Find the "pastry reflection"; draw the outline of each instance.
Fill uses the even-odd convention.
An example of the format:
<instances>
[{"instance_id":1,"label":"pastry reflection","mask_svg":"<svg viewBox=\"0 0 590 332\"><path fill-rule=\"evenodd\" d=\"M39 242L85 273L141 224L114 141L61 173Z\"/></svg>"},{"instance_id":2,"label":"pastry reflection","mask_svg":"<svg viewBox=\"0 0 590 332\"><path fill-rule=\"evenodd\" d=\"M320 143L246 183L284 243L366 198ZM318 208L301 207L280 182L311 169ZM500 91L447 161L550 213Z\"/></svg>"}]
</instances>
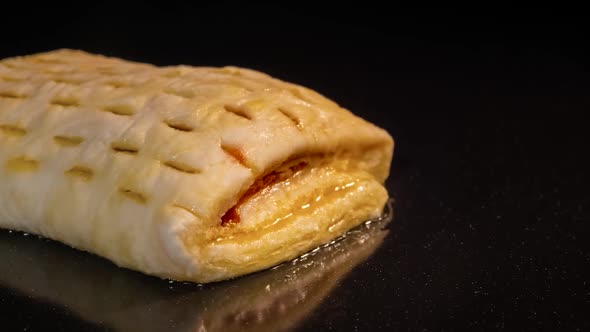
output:
<instances>
[{"instance_id":1,"label":"pastry reflection","mask_svg":"<svg viewBox=\"0 0 590 332\"><path fill-rule=\"evenodd\" d=\"M295 327L306 315L314 310L346 274L371 255L381 244L387 233L385 226L391 221L392 211L389 206L384 217L359 226L342 239L275 268L234 280L207 285L171 283L117 267L95 256L72 250L61 244L14 232L0 231L0 287L11 288L31 298L65 308L83 319L117 331L135 330L140 331L281 331Z\"/></svg>"}]
</instances>

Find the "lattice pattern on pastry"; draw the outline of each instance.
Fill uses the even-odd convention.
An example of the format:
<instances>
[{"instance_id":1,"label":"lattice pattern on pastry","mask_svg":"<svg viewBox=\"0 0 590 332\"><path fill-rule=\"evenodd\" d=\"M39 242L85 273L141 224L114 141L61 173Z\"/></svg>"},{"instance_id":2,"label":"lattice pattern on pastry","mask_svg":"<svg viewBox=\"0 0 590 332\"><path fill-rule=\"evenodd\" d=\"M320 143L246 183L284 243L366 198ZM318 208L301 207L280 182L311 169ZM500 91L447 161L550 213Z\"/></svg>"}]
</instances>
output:
<instances>
[{"instance_id":1,"label":"lattice pattern on pastry","mask_svg":"<svg viewBox=\"0 0 590 332\"><path fill-rule=\"evenodd\" d=\"M224 105L224 110L228 112L248 120L252 120L252 118L247 112L245 108L239 106L233 105Z\"/></svg>"},{"instance_id":2,"label":"lattice pattern on pastry","mask_svg":"<svg viewBox=\"0 0 590 332\"><path fill-rule=\"evenodd\" d=\"M179 161L171 160L169 161L164 161L163 164L164 165L175 170L186 173L190 174L194 174L202 172L201 171L187 164L186 164Z\"/></svg>"},{"instance_id":3,"label":"lattice pattern on pastry","mask_svg":"<svg viewBox=\"0 0 590 332\"><path fill-rule=\"evenodd\" d=\"M138 203L142 204L146 204L148 201L148 197L146 194L127 188L121 187L123 188L119 188L119 193L128 198Z\"/></svg>"},{"instance_id":4,"label":"lattice pattern on pastry","mask_svg":"<svg viewBox=\"0 0 590 332\"><path fill-rule=\"evenodd\" d=\"M20 94L14 91L0 91L0 98L17 99L23 99L27 98L27 96L23 94Z\"/></svg>"},{"instance_id":5,"label":"lattice pattern on pastry","mask_svg":"<svg viewBox=\"0 0 590 332\"><path fill-rule=\"evenodd\" d=\"M303 130L303 127L301 121L290 111L284 108L278 108L278 111L284 115L286 117L294 124L297 129L302 130Z\"/></svg>"},{"instance_id":6,"label":"lattice pattern on pastry","mask_svg":"<svg viewBox=\"0 0 590 332\"><path fill-rule=\"evenodd\" d=\"M19 78L10 76L0 76L0 81L11 82L22 82L24 79Z\"/></svg>"},{"instance_id":7,"label":"lattice pattern on pastry","mask_svg":"<svg viewBox=\"0 0 590 332\"><path fill-rule=\"evenodd\" d=\"M132 154L136 154L139 152L139 148L136 147L128 143L124 142L115 142L111 143L111 149L115 152L119 153Z\"/></svg>"},{"instance_id":8,"label":"lattice pattern on pastry","mask_svg":"<svg viewBox=\"0 0 590 332\"><path fill-rule=\"evenodd\" d=\"M249 165L248 161L244 155L241 150L237 149L237 148L222 144L221 147L222 150L233 159L243 166L247 168L251 168Z\"/></svg>"},{"instance_id":9,"label":"lattice pattern on pastry","mask_svg":"<svg viewBox=\"0 0 590 332\"><path fill-rule=\"evenodd\" d=\"M50 105L66 107L78 107L80 106L80 102L77 98L73 97L55 97L50 101Z\"/></svg>"},{"instance_id":10,"label":"lattice pattern on pastry","mask_svg":"<svg viewBox=\"0 0 590 332\"><path fill-rule=\"evenodd\" d=\"M164 120L164 122L167 126L176 130L186 132L190 132L194 130L194 128L188 124L173 120Z\"/></svg>"},{"instance_id":11,"label":"lattice pattern on pastry","mask_svg":"<svg viewBox=\"0 0 590 332\"><path fill-rule=\"evenodd\" d=\"M128 105L120 104L122 105L113 105L103 106L102 109L103 111L112 113L116 115L127 116L131 116L135 114L136 110L132 107Z\"/></svg>"},{"instance_id":12,"label":"lattice pattern on pastry","mask_svg":"<svg viewBox=\"0 0 590 332\"><path fill-rule=\"evenodd\" d=\"M163 94L187 99L186 103L194 103L193 99L213 93L212 98L217 98L215 94L228 89L235 92L237 98L247 98L237 103L237 99L219 99L219 103L212 108L216 111L231 113L231 115L249 121L255 121L257 111L244 106L250 93L272 96L283 91L302 101L298 106L307 108L306 104L313 104L314 96L309 96L298 88L256 74L244 73L235 68L199 69L180 67L156 68L158 67L131 64L105 58L70 61L67 56L62 60L54 58L38 58L34 61L39 65L28 66L23 63L7 62L2 64L4 70L0 74L0 81L4 86L13 87L25 80L21 76L31 77L39 83L52 81L57 84L64 84L62 89L72 89L87 83L104 88L117 89L119 93L128 94L147 98ZM102 105L75 95L57 96L49 100L50 105L68 108L85 108L112 113L121 116L133 116L141 110L141 105L123 103L107 105ZM153 162L160 162L162 166L172 171L190 175L202 173L200 169L182 161L163 158ZM253 168L243 152L235 146L222 143L219 148L230 158L240 165L248 169ZM36 170L40 165L39 161L26 157L18 157L6 161L6 167L16 170ZM90 181L95 175L95 170L86 165L73 165L63 173L75 179ZM131 157L139 154L141 147L122 141L111 141L110 150L117 155L127 155ZM59 133L53 137L54 142L61 147L70 148L81 145L87 138ZM163 117L162 123L170 128L180 132L190 133L195 131L195 124L182 120ZM121 195L141 204L148 204L148 194L126 187L121 187L117 190ZM303 130L302 120L288 106L275 108L299 130ZM0 90L0 98L27 100L29 96L21 91L30 91L10 88ZM0 125L0 131L10 135L21 136L27 134L27 130L16 125ZM190 208L172 204L174 206L195 214ZM76 71L66 70L68 66L75 66ZM95 60L99 64L91 64Z\"/></svg>"},{"instance_id":13,"label":"lattice pattern on pastry","mask_svg":"<svg viewBox=\"0 0 590 332\"><path fill-rule=\"evenodd\" d=\"M7 124L0 124L0 133L2 133L6 135L15 136L22 136L26 135L27 131L26 129L17 125Z\"/></svg>"},{"instance_id":14,"label":"lattice pattern on pastry","mask_svg":"<svg viewBox=\"0 0 590 332\"><path fill-rule=\"evenodd\" d=\"M76 178L86 182L89 181L93 178L94 174L94 170L89 167L82 165L77 165L64 172L65 175L68 175Z\"/></svg>"},{"instance_id":15,"label":"lattice pattern on pastry","mask_svg":"<svg viewBox=\"0 0 590 332\"><path fill-rule=\"evenodd\" d=\"M66 147L74 147L80 145L84 140L84 138L79 136L73 136L57 135L53 137L53 138L55 142L56 143L61 146Z\"/></svg>"},{"instance_id":16,"label":"lattice pattern on pastry","mask_svg":"<svg viewBox=\"0 0 590 332\"><path fill-rule=\"evenodd\" d=\"M6 160L5 165L5 170L13 172L30 172L35 171L39 168L40 162L32 158L25 156L20 156Z\"/></svg>"}]
</instances>

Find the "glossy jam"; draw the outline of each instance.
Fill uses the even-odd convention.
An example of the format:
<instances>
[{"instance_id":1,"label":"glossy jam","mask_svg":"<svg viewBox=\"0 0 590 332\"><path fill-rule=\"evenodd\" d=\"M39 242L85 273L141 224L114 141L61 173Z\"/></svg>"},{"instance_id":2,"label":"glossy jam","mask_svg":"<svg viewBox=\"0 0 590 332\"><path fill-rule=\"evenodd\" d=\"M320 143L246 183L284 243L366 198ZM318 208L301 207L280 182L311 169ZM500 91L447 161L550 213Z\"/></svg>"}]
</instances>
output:
<instances>
[{"instance_id":1,"label":"glossy jam","mask_svg":"<svg viewBox=\"0 0 590 332\"><path fill-rule=\"evenodd\" d=\"M255 182L246 192L235 205L224 214L221 219L221 225L226 226L230 224L239 223L240 219L239 209L241 205L248 201L251 197L262 191L262 190L279 182L287 180L290 177L300 171L307 166L307 162L301 162L290 167L288 171L279 172L273 171Z\"/></svg>"},{"instance_id":2,"label":"glossy jam","mask_svg":"<svg viewBox=\"0 0 590 332\"><path fill-rule=\"evenodd\" d=\"M252 241L259 237L258 232L272 232L290 222L295 217L301 216L303 214L311 213L321 201L325 201L329 202L334 199L341 196L354 189L357 184L357 181L352 181L343 184L328 188L319 195L295 206L286 214L266 223L255 230L228 235L216 238L213 241L217 244L232 242L237 240L242 241ZM338 224L330 226L329 232L333 232Z\"/></svg>"}]
</instances>

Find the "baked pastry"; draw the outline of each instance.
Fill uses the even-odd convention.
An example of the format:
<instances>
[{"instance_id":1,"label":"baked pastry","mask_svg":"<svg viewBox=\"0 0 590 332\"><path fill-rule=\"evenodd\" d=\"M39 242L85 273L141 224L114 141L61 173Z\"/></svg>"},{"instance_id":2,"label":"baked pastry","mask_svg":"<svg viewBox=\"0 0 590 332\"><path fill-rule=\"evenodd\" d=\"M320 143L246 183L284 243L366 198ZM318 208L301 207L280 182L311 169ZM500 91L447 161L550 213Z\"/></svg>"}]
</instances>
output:
<instances>
[{"instance_id":1,"label":"baked pastry","mask_svg":"<svg viewBox=\"0 0 590 332\"><path fill-rule=\"evenodd\" d=\"M387 133L311 90L275 79L258 72L240 68L158 67L70 50L59 50L30 56L0 60L0 227L34 233L107 258L120 266L171 279L201 282L223 280L269 267L297 256L326 242L365 220L380 215L388 195L382 184L388 175L394 142Z\"/></svg>"}]
</instances>

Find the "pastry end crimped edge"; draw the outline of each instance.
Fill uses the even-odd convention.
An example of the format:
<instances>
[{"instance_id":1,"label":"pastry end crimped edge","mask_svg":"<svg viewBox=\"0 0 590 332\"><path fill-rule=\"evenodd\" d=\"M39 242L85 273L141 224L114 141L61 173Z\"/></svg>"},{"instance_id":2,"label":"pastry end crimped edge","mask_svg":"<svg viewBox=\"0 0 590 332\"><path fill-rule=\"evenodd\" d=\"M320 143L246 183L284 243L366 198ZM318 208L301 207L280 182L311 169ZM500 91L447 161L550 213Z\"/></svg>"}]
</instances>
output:
<instances>
[{"instance_id":1,"label":"pastry end crimped edge","mask_svg":"<svg viewBox=\"0 0 590 332\"><path fill-rule=\"evenodd\" d=\"M201 282L209 282L229 279L268 268L297 257L326 243L367 220L381 216L388 199L388 194L381 181L373 174L359 167L362 162L336 158L318 161L314 157L298 159L309 161L303 169L282 180L263 189L240 205L241 219L239 223L210 229L205 235L193 233L200 230L192 226L199 221L181 223L174 233L170 227L165 227L163 242L172 244L169 251L184 269L181 274L172 276L172 279ZM385 156L393 152L393 140L385 140L380 149ZM389 158L381 159L389 167ZM383 165L372 168L378 171Z\"/></svg>"}]
</instances>

